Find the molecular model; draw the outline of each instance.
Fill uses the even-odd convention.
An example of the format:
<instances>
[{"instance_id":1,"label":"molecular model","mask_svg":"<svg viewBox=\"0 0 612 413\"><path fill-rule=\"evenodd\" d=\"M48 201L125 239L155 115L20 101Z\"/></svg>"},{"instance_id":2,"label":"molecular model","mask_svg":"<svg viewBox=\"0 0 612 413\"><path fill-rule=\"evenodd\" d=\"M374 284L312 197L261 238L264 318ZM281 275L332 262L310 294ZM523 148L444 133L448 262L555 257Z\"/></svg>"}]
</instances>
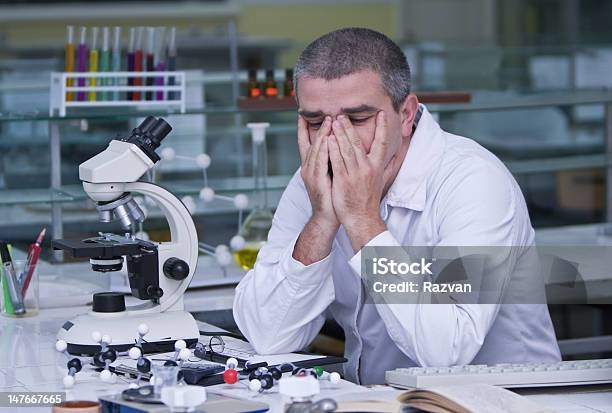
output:
<instances>
[{"instance_id":1,"label":"molecular model","mask_svg":"<svg viewBox=\"0 0 612 413\"><path fill-rule=\"evenodd\" d=\"M169 162L180 160L193 162L203 170L203 186L199 192L199 199L205 204L209 203L216 199L233 204L238 211L238 232L242 226L243 220L243 212L249 205L249 199L247 195L240 193L232 197L217 194L208 184L207 171L211 164L212 160L208 154L202 153L194 157L190 156L178 155L172 147L165 147L160 151L162 161ZM222 244L214 246L199 242L200 251L215 257L219 265L224 269L231 264L232 260L231 251L238 251L243 249L246 243L245 239L238 233L230 239L229 246ZM268 123L250 123L246 125L251 129L251 137L254 144L259 145L265 142L266 134L266 129L271 125ZM196 210L196 202L192 196L184 196L181 200L191 214ZM136 235L142 238L147 236L141 232Z\"/></svg>"},{"instance_id":2,"label":"molecular model","mask_svg":"<svg viewBox=\"0 0 612 413\"><path fill-rule=\"evenodd\" d=\"M135 341L135 345L125 352L119 352L110 347L112 340L111 336L95 331L92 334L92 339L100 345L100 350L93 355L91 359L91 363L102 370L99 374L100 379L106 383L113 384L117 382L117 375L110 370L110 365L120 356L127 356L136 361L136 383L131 383L129 388L135 388L140 387L140 383L143 375L150 373L152 364L150 360L144 357L144 352L142 346L145 341L144 338L149 331L149 327L145 323L138 325L138 337ZM177 340L174 345L175 351L172 359L165 362L165 365L170 365L181 366L193 353L188 349L185 340ZM75 385L76 374L81 371L84 363L77 357L73 357L67 363L68 373L63 379L64 388L71 388ZM59 340L54 344L57 351L64 354L69 358L71 358L67 351L67 343L63 340ZM154 383L154 378L152 375L148 382Z\"/></svg>"},{"instance_id":3,"label":"molecular model","mask_svg":"<svg viewBox=\"0 0 612 413\"><path fill-rule=\"evenodd\" d=\"M291 363L284 363L278 366L267 367L263 366L249 368L248 363L242 371L237 371L238 361L234 358L229 358L226 362L226 368L223 377L225 383L232 385L240 382L240 376L248 380L248 384L244 383L251 392L260 393L270 389L282 379L284 373L291 372L291 376L296 377L303 377L310 376L319 381L329 381L333 386L340 382L341 376L336 372L328 373L318 366L311 369L297 367Z\"/></svg>"}]
</instances>

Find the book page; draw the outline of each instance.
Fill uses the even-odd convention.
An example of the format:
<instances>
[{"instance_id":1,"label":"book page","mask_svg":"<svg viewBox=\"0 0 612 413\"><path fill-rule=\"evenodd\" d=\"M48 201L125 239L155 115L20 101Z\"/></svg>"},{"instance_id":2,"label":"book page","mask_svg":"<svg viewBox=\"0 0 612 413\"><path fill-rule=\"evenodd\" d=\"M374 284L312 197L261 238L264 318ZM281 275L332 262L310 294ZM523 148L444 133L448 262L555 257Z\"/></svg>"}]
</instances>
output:
<instances>
[{"instance_id":1,"label":"book page","mask_svg":"<svg viewBox=\"0 0 612 413\"><path fill-rule=\"evenodd\" d=\"M439 408L443 408L451 412L460 411L456 405L462 406L465 410L475 413L549 413L554 411L545 408L528 399L502 388L484 384L470 384L467 385L443 386L411 391L404 393L399 398L401 402L412 405L413 399L421 410L428 404L435 409L426 411L445 411Z\"/></svg>"}]
</instances>

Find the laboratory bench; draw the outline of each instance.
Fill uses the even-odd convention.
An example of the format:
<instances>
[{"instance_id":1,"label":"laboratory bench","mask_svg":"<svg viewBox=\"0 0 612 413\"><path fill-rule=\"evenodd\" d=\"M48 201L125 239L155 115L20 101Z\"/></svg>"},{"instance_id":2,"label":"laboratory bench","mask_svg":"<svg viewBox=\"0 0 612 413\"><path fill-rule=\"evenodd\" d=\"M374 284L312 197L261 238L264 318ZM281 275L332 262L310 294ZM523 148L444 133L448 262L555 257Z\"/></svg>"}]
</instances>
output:
<instances>
[{"instance_id":1,"label":"laboratory bench","mask_svg":"<svg viewBox=\"0 0 612 413\"><path fill-rule=\"evenodd\" d=\"M54 347L57 332L65 320L79 313L88 311L88 306L67 307L42 309L38 315L24 318L1 318L2 328L0 332L0 392L19 392L66 391L61 381L66 374L66 356L56 351ZM587 388L575 389L570 393L556 389L549 389L525 396L535 401L546 405L563 413L599 413L607 411L612 404L612 390L594 393ZM403 391L384 386L363 387L343 380L337 385L323 383L319 398L331 397L337 400L394 400ZM67 390L67 400L96 400L101 396L115 394L127 388L128 384L121 376L116 384L105 384L100 379L98 373L85 367L77 376L76 386ZM186 308L191 311L199 311L230 306L233 296L233 289L189 291L185 298ZM210 392L241 398L254 398L269 405L272 413L282 412L284 403L278 391L255 395L244 388L221 384L206 388ZM28 413L48 412L50 408L28 408ZM210 330L211 326L207 323L199 322L200 328ZM15 411L14 409L0 408L0 411Z\"/></svg>"}]
</instances>

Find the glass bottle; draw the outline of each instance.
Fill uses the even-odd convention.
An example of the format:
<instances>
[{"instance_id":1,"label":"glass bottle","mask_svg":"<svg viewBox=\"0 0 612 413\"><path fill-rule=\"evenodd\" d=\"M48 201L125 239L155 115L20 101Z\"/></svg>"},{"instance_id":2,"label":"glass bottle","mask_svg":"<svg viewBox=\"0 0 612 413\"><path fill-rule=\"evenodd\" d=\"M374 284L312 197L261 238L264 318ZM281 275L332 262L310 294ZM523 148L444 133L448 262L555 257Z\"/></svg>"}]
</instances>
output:
<instances>
[{"instance_id":1,"label":"glass bottle","mask_svg":"<svg viewBox=\"0 0 612 413\"><path fill-rule=\"evenodd\" d=\"M283 87L284 91L284 96L287 97L293 97L294 95L293 74L293 70L291 69L286 69L285 74L285 79Z\"/></svg>"},{"instance_id":2,"label":"glass bottle","mask_svg":"<svg viewBox=\"0 0 612 413\"><path fill-rule=\"evenodd\" d=\"M254 69L250 69L248 72L247 95L250 98L257 98L261 96L261 91L259 83L257 80L257 71Z\"/></svg>"},{"instance_id":3,"label":"glass bottle","mask_svg":"<svg viewBox=\"0 0 612 413\"><path fill-rule=\"evenodd\" d=\"M253 209L244 221L240 228L239 233L244 239L245 243L243 248L233 252L235 260L240 267L246 270L253 268L258 252L267 240L268 233L272 225L273 214L267 203L267 152L265 134L266 127L269 127L269 123L249 123L247 126L251 129L252 139L252 161L253 167L254 189L252 197L254 205Z\"/></svg>"},{"instance_id":4,"label":"glass bottle","mask_svg":"<svg viewBox=\"0 0 612 413\"><path fill-rule=\"evenodd\" d=\"M265 97L270 97L274 98L278 96L278 87L276 82L274 78L274 71L273 69L270 69L266 70L266 79L264 85L264 91Z\"/></svg>"}]
</instances>

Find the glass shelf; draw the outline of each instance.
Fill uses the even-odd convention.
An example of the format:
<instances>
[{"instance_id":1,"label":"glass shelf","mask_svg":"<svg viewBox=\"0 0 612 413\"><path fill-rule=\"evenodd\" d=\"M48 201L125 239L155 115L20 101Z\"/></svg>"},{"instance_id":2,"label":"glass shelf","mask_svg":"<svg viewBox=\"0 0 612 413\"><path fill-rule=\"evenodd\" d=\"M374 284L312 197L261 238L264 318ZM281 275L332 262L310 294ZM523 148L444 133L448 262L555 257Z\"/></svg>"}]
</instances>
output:
<instances>
[{"instance_id":1,"label":"glass shelf","mask_svg":"<svg viewBox=\"0 0 612 413\"><path fill-rule=\"evenodd\" d=\"M60 190L46 188L44 189L16 189L0 190L0 205L4 206L9 205L46 203L69 202L75 201L75 199L70 193Z\"/></svg>"},{"instance_id":2,"label":"glass shelf","mask_svg":"<svg viewBox=\"0 0 612 413\"><path fill-rule=\"evenodd\" d=\"M89 200L80 184L62 186L61 190L45 189L18 189L0 190L0 205L5 206L23 204L41 204L59 202L75 202ZM241 192L250 193L253 189L253 177L236 177L234 178L220 178L208 180L208 185L220 194L233 194ZM176 180L157 183L178 196L192 195L197 197L204 184L202 179L195 180ZM268 191L273 192L283 191L293 175L268 176ZM235 209L231 204L229 210Z\"/></svg>"},{"instance_id":3,"label":"glass shelf","mask_svg":"<svg viewBox=\"0 0 612 413\"><path fill-rule=\"evenodd\" d=\"M430 112L447 113L470 111L505 110L552 106L568 106L598 104L612 104L612 91L608 88L598 88L596 89L588 89L520 94L509 95L503 92L490 93L488 97L482 98L475 94L472 103L448 104L427 104ZM251 113L295 112L295 108L279 109L267 109L247 110L241 109L236 106L208 106L204 108L192 108L183 113L176 111L158 110L131 108L75 110L71 111L64 117L50 116L48 112L41 111L19 112L12 112L0 111L0 122L39 121L64 121L86 119L128 119L147 115L162 116L185 116L201 114L206 115L213 115Z\"/></svg>"}]
</instances>

